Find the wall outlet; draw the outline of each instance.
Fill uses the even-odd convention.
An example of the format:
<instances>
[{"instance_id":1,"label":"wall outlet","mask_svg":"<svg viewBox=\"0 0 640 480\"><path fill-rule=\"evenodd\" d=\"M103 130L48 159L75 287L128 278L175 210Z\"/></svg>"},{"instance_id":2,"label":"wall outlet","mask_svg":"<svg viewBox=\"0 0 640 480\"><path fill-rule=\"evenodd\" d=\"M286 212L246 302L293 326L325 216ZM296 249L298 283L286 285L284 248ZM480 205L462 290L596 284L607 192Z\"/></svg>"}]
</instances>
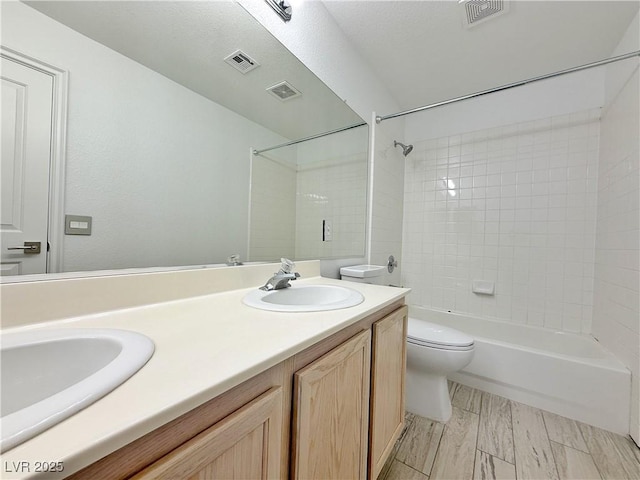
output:
<instances>
[{"instance_id":1,"label":"wall outlet","mask_svg":"<svg viewBox=\"0 0 640 480\"><path fill-rule=\"evenodd\" d=\"M327 242L332 240L332 222L329 220L323 220L323 242Z\"/></svg>"}]
</instances>

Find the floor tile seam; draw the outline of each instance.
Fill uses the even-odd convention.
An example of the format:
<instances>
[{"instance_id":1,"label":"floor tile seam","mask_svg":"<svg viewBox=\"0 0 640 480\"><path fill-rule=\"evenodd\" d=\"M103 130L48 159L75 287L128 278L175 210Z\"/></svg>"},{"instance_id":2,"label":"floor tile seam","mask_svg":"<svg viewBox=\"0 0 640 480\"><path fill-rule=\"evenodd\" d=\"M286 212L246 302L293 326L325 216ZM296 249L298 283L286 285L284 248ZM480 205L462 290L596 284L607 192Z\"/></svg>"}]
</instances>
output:
<instances>
[{"instance_id":1,"label":"floor tile seam","mask_svg":"<svg viewBox=\"0 0 640 480\"><path fill-rule=\"evenodd\" d=\"M511 464L515 464L515 444L513 430L513 422L511 408L511 401L507 398L492 394L488 394L505 401L507 405L509 417L508 429L511 437L511 443L513 455L513 462L505 458L507 456L499 453L492 453L478 446L478 449L494 457ZM480 439L480 428L483 424L486 428L489 424L495 426L495 422L490 422L486 417L490 415L483 415L483 408L485 404L485 399L490 397L483 395L481 397L481 406L479 423L478 442ZM488 405L484 411L486 414L490 409Z\"/></svg>"},{"instance_id":2,"label":"floor tile seam","mask_svg":"<svg viewBox=\"0 0 640 480\"><path fill-rule=\"evenodd\" d=\"M480 397L480 404L479 413L477 414L476 431L475 448L474 455L474 459L472 467L472 473L471 471L472 478L475 474L475 469L476 463L478 456L478 441L479 435L480 421L480 417L482 401L482 394Z\"/></svg>"},{"instance_id":3,"label":"floor tile seam","mask_svg":"<svg viewBox=\"0 0 640 480\"><path fill-rule=\"evenodd\" d=\"M619 462L622 469L628 476L629 479L633 478L633 472L629 473L624 461L625 456L618 446L615 438L610 436L613 432L602 430L605 435L609 437L610 442L608 442L612 448L617 458L615 459ZM595 435L590 436L592 442L586 442L586 444L590 454L594 460L594 463L600 475L603 479L606 478L600 465L600 462L596 461L596 456L593 451L592 444L595 443L600 449L602 454L607 458L610 456L606 454L606 443L604 444L597 439ZM595 429L599 428L586 424L584 424L586 428ZM582 428L579 428L582 432Z\"/></svg>"},{"instance_id":4,"label":"floor tile seam","mask_svg":"<svg viewBox=\"0 0 640 480\"><path fill-rule=\"evenodd\" d=\"M543 410L535 408L540 412L540 414L544 427L547 439L549 443L549 447L551 451L551 455L553 459L553 463L556 473L558 479L560 479L560 472L558 468L558 466L551 444L552 441L549 435L549 432L547 427L545 418ZM601 477L603 476L600 473Z\"/></svg>"},{"instance_id":5,"label":"floor tile seam","mask_svg":"<svg viewBox=\"0 0 640 480\"><path fill-rule=\"evenodd\" d=\"M508 399L510 407L512 418L512 429L514 452L514 464L516 468L516 478L519 474L519 467L520 465L518 459L518 453L524 453L523 449L527 448L523 445L522 448L518 448L518 442L516 442L515 429L514 427L516 423L513 418L513 409L512 411L513 404L519 404L525 406L525 404L521 404L512 400ZM519 421L518 424L521 428L525 428ZM526 465L526 460L523 464ZM555 465L555 458L554 460L554 467Z\"/></svg>"},{"instance_id":6,"label":"floor tile seam","mask_svg":"<svg viewBox=\"0 0 640 480\"><path fill-rule=\"evenodd\" d=\"M544 413L549 413L555 415L560 416L561 418L569 420L570 422L574 422L577 430L583 442L587 449L586 451L576 447L572 445L569 445L562 440L556 440L552 439L549 434L549 440L554 442L574 449L591 455L588 445L580 427L578 422L574 420L567 417L562 417L561 416L545 410L541 410L543 413L543 419L545 423L545 428L549 429L546 426L547 421Z\"/></svg>"},{"instance_id":7,"label":"floor tile seam","mask_svg":"<svg viewBox=\"0 0 640 480\"><path fill-rule=\"evenodd\" d=\"M405 425L402 430L395 443L394 448L394 449L399 448L402 443L403 443L405 438L406 438L408 433L412 426L412 424L405 424Z\"/></svg>"},{"instance_id":8,"label":"floor tile seam","mask_svg":"<svg viewBox=\"0 0 640 480\"><path fill-rule=\"evenodd\" d=\"M589 453L564 444L550 439L550 443L558 445L567 449L573 450L573 451L588 455L591 459L601 479L605 478L602 473L598 467L594 457ZM555 457L555 453L554 456L554 461L557 467L557 460ZM553 447L552 449L552 455L553 453Z\"/></svg>"},{"instance_id":9,"label":"floor tile seam","mask_svg":"<svg viewBox=\"0 0 640 480\"><path fill-rule=\"evenodd\" d=\"M475 474L477 463L479 460L479 452L489 456L497 459L512 467L513 467L514 480L518 479L517 478L517 468L515 462L511 462L501 459L501 458L486 451L478 448L476 451L474 463L474 480L476 479Z\"/></svg>"},{"instance_id":10,"label":"floor tile seam","mask_svg":"<svg viewBox=\"0 0 640 480\"><path fill-rule=\"evenodd\" d=\"M585 438L582 430L579 423L581 423L574 420L577 429L579 434L583 441L586 447L588 451L589 449L587 442ZM585 453L588 453L593 457L591 453L589 451ZM594 462L595 464L595 460L594 458Z\"/></svg>"},{"instance_id":11,"label":"floor tile seam","mask_svg":"<svg viewBox=\"0 0 640 480\"><path fill-rule=\"evenodd\" d=\"M402 464L416 472L428 478L430 478L430 475L423 472L417 469L412 466L401 461L397 459L393 459L396 461ZM391 470L390 468L389 471Z\"/></svg>"},{"instance_id":12,"label":"floor tile seam","mask_svg":"<svg viewBox=\"0 0 640 480\"><path fill-rule=\"evenodd\" d=\"M394 459L401 463L408 466L424 475L428 476L430 475L437 456L441 441L446 427L446 423L443 423L443 426L437 439L437 443L434 450L433 459L428 473L418 469L414 466L398 458L398 454L402 448L405 441L414 440L415 436L413 437L409 435L409 427L406 431L403 436L396 452L394 456ZM420 428L417 425L413 430ZM432 422L439 424L443 422ZM433 439L436 437L432 436L429 438ZM430 445L433 442L429 442Z\"/></svg>"},{"instance_id":13,"label":"floor tile seam","mask_svg":"<svg viewBox=\"0 0 640 480\"><path fill-rule=\"evenodd\" d=\"M460 389L456 389L454 395L451 399L452 405L465 411L478 415L480 415L480 410L480 408L478 409L479 411L475 412L476 411L469 409L473 407L473 402L470 400L471 396L470 394L468 401L464 402L466 406L453 405L453 401L454 397L458 394L459 390ZM467 387L471 390L477 392L482 392L482 391L471 387ZM467 405L472 405L468 408L466 408ZM481 396L481 402L482 400L482 394Z\"/></svg>"},{"instance_id":14,"label":"floor tile seam","mask_svg":"<svg viewBox=\"0 0 640 480\"><path fill-rule=\"evenodd\" d=\"M510 422L511 428L510 426L511 439L513 450L513 457L514 463L512 464L516 465L517 457L516 452L516 448L515 435L513 425L513 420L512 401L509 399L505 398L508 408Z\"/></svg>"},{"instance_id":15,"label":"floor tile seam","mask_svg":"<svg viewBox=\"0 0 640 480\"><path fill-rule=\"evenodd\" d=\"M514 461L512 462L505 459L501 457L502 456L490 452L485 449L477 447L476 450L484 453L500 460L510 465L516 466L515 465L515 453L514 456Z\"/></svg>"},{"instance_id":16,"label":"floor tile seam","mask_svg":"<svg viewBox=\"0 0 640 480\"><path fill-rule=\"evenodd\" d=\"M428 475L431 476L434 466L436 465L439 458L440 450L442 443L442 439L444 438L445 434L449 428L449 422L444 423L444 427L442 430L434 456L434 459L432 463L431 468ZM459 407L452 407L465 411L467 411ZM477 448L477 431L476 434L476 440L475 445ZM474 457L474 468L475 466L475 455ZM479 417L478 414L473 414L475 415ZM474 412L467 412L472 414ZM479 418L477 423L479 424Z\"/></svg>"},{"instance_id":17,"label":"floor tile seam","mask_svg":"<svg viewBox=\"0 0 640 480\"><path fill-rule=\"evenodd\" d=\"M445 430L447 428L447 424L443 422L443 427L441 430L437 440L437 445L434 452L433 456L433 460L430 465L429 472L427 473L421 472L424 474L428 476L430 478L440 449ZM442 422L437 422L440 423Z\"/></svg>"}]
</instances>

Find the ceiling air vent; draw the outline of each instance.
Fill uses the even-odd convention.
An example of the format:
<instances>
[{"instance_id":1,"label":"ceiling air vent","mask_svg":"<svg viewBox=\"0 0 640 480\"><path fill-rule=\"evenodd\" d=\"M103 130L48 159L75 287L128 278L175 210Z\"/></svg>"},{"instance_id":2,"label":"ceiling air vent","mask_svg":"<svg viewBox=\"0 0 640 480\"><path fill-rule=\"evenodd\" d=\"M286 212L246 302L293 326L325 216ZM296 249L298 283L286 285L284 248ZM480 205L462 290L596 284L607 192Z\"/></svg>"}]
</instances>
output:
<instances>
[{"instance_id":1,"label":"ceiling air vent","mask_svg":"<svg viewBox=\"0 0 640 480\"><path fill-rule=\"evenodd\" d=\"M288 100L294 98L301 96L301 92L294 87L286 81L284 81L277 84L267 88L267 91L282 101Z\"/></svg>"},{"instance_id":2,"label":"ceiling air vent","mask_svg":"<svg viewBox=\"0 0 640 480\"><path fill-rule=\"evenodd\" d=\"M240 50L236 50L236 51L228 56L223 60L227 63L242 73L245 74L261 65L254 60L245 53Z\"/></svg>"},{"instance_id":3,"label":"ceiling air vent","mask_svg":"<svg viewBox=\"0 0 640 480\"><path fill-rule=\"evenodd\" d=\"M461 0L460 3L464 10L463 15L463 23L466 28L470 28L479 24L487 20L492 19L507 12L509 9L509 3L505 0Z\"/></svg>"}]
</instances>

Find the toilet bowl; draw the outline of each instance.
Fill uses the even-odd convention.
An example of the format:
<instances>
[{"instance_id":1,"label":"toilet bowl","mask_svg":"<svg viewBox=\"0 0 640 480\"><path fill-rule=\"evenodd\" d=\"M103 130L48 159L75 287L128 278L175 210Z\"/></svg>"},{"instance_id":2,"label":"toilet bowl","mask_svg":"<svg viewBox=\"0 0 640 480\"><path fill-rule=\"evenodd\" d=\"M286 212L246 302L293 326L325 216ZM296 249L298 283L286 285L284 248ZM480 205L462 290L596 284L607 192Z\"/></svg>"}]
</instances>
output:
<instances>
[{"instance_id":1,"label":"toilet bowl","mask_svg":"<svg viewBox=\"0 0 640 480\"><path fill-rule=\"evenodd\" d=\"M471 362L474 352L474 338L464 333L444 326L409 317L408 322L407 349L406 411L434 420L444 422L448 421L451 416L452 408L448 392L447 375L462 369Z\"/></svg>"}]
</instances>

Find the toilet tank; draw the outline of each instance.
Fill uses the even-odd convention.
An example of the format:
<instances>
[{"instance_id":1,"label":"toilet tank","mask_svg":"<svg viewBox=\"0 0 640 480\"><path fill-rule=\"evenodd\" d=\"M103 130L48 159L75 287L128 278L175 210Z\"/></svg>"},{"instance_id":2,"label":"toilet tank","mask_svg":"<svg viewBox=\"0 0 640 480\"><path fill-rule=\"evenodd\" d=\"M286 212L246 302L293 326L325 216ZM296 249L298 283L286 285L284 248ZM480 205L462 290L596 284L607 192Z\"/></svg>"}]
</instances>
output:
<instances>
[{"instance_id":1,"label":"toilet tank","mask_svg":"<svg viewBox=\"0 0 640 480\"><path fill-rule=\"evenodd\" d=\"M340 269L341 280L343 280L355 282L382 285L386 285L386 267L375 265L354 265L356 266L342 267Z\"/></svg>"}]
</instances>

